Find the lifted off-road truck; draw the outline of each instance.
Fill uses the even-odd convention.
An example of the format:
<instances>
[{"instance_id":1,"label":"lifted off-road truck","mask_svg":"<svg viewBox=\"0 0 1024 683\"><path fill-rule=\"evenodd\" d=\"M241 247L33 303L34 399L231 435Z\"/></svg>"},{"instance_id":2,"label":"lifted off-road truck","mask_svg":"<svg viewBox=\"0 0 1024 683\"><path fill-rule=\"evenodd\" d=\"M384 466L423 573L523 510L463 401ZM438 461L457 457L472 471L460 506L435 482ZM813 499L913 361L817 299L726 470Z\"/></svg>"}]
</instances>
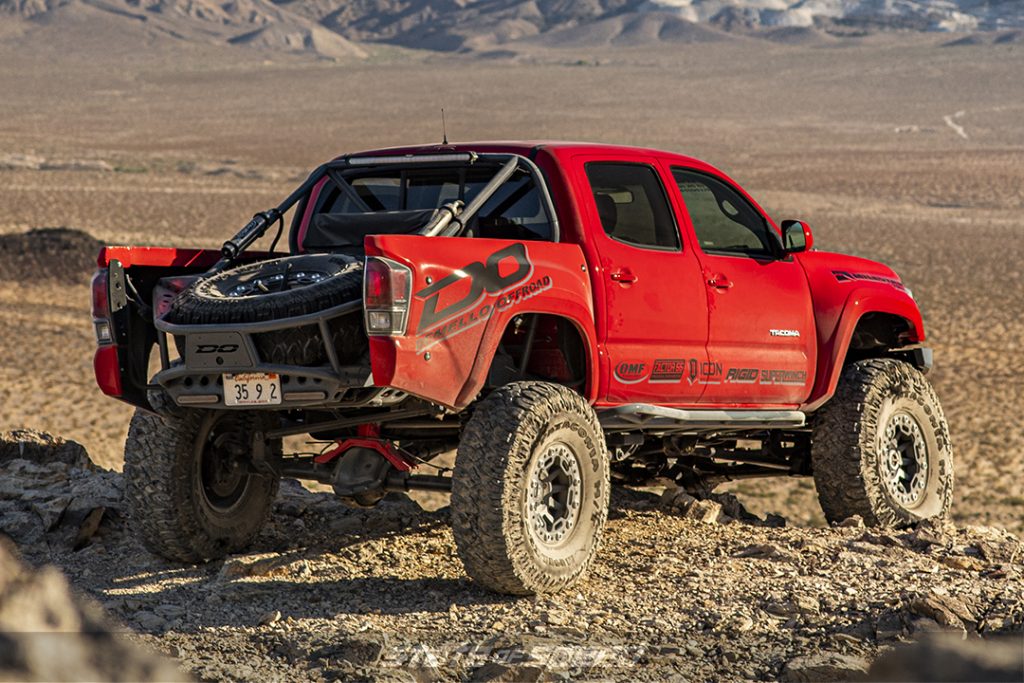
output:
<instances>
[{"instance_id":1,"label":"lifted off-road truck","mask_svg":"<svg viewBox=\"0 0 1024 683\"><path fill-rule=\"evenodd\" d=\"M468 575L492 590L520 595L562 589L578 579L593 559L606 518L610 485L672 480L698 494L728 480L769 476L813 476L828 521L859 515L870 525L903 526L947 512L953 492L952 448L941 407L924 375L931 363L921 316L910 291L890 268L870 260L814 250L811 229L802 221L775 222L723 172L693 158L653 150L584 144L499 142L390 149L342 156L321 166L278 207L258 214L220 250L106 246L93 282L97 381L104 392L136 406L124 454L132 523L149 549L176 561L206 561L245 548L263 525L282 476L327 483L351 505L372 506L390 491L450 490L453 534ZM282 237L285 213L293 208L286 256L249 248L270 230ZM431 467L431 459L457 448L454 470ZM302 448L284 449L285 438L303 435Z\"/></svg>"}]
</instances>

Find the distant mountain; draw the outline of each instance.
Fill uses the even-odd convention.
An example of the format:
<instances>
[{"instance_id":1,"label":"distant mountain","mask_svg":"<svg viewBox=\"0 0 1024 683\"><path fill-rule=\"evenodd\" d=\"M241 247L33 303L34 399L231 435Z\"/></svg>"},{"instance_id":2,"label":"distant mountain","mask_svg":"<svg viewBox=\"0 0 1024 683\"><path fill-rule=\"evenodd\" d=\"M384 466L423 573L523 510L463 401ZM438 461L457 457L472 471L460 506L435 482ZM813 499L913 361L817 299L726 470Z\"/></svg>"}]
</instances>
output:
<instances>
[{"instance_id":1,"label":"distant mountain","mask_svg":"<svg viewBox=\"0 0 1024 683\"><path fill-rule=\"evenodd\" d=\"M479 52L528 45L598 47L727 40L736 34L792 42L824 35L847 36L887 31L943 32L972 35L978 32L1005 32L1012 37L1024 29L1024 0L0 0L0 24L21 20L29 28L34 25L60 26L61 17L87 14L91 21L105 20L118 25L118 30L139 30L179 40L238 45L309 54L334 59L365 57L365 44L382 43L442 52ZM965 44L979 41L956 39L950 42Z\"/></svg>"},{"instance_id":2,"label":"distant mountain","mask_svg":"<svg viewBox=\"0 0 1024 683\"><path fill-rule=\"evenodd\" d=\"M99 24L103 24L112 39L140 33L192 43L247 45L284 51L313 54L328 58L361 58L367 56L365 50L328 28L266 0L0 0L0 23L20 18L29 30L35 25L60 28L64 25L81 29L83 17L89 20L89 30L96 31Z\"/></svg>"}]
</instances>

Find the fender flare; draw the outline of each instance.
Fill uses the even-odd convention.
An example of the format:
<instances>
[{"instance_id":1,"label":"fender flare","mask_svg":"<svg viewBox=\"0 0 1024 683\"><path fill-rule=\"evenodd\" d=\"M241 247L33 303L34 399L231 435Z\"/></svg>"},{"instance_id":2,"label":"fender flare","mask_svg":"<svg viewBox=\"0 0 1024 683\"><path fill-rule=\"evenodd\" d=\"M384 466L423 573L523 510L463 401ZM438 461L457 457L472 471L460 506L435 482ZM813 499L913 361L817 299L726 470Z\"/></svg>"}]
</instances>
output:
<instances>
[{"instance_id":1,"label":"fender flare","mask_svg":"<svg viewBox=\"0 0 1024 683\"><path fill-rule=\"evenodd\" d=\"M568 321L573 325L583 341L586 360L585 397L592 405L596 399L599 387L598 347L592 309L577 302L561 300L543 301L539 300L526 307L516 310L515 316L531 314L547 315ZM459 393L454 407L461 409L470 404L484 386L495 354L507 327L511 324L512 318L501 319L493 318L487 322L477 351L476 358L465 383Z\"/></svg>"},{"instance_id":2,"label":"fender flare","mask_svg":"<svg viewBox=\"0 0 1024 683\"><path fill-rule=\"evenodd\" d=\"M894 297L891 292L865 287L852 291L847 297L835 326L828 335L819 327L818 334L819 351L814 384L810 395L800 409L806 412L813 412L831 399L837 389L854 331L863 317L871 313L884 313L903 318L909 325L912 344L925 341L925 335L922 316L916 304L910 296Z\"/></svg>"}]
</instances>

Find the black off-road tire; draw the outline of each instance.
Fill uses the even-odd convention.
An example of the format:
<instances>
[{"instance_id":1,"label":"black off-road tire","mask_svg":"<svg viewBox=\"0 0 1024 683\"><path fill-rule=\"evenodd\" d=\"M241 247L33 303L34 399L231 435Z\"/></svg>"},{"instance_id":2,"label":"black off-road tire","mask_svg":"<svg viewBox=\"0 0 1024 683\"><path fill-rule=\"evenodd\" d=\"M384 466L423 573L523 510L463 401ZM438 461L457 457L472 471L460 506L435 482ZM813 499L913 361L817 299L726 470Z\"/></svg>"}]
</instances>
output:
<instances>
[{"instance_id":1,"label":"black off-road tire","mask_svg":"<svg viewBox=\"0 0 1024 683\"><path fill-rule=\"evenodd\" d=\"M604 436L594 411L582 397L566 387L540 382L517 382L501 387L484 399L475 409L462 434L453 475L451 504L453 532L458 551L468 575L480 585L497 592L518 595L556 592L569 586L582 576L594 558L607 516L609 496L609 462ZM571 470L573 461L578 466L577 511L572 524L564 524L561 539L538 539L528 507L530 479L544 463L553 459L557 461ZM571 491L573 486L557 488Z\"/></svg>"},{"instance_id":2,"label":"black off-road tire","mask_svg":"<svg viewBox=\"0 0 1024 683\"><path fill-rule=\"evenodd\" d=\"M924 519L945 516L952 503L954 475L952 446L947 424L935 392L923 374L911 365L892 359L869 359L850 364L844 371L835 395L813 418L812 467L820 504L827 520L834 523L858 514L867 525L894 528L910 526ZM905 451L890 447L895 438L905 439L906 453L921 453L907 444L921 444L925 454L905 460L913 466L896 469L897 453ZM922 474L920 488L901 483L902 477L891 475L895 472ZM924 461L923 469L913 461Z\"/></svg>"},{"instance_id":3,"label":"black off-road tire","mask_svg":"<svg viewBox=\"0 0 1024 683\"><path fill-rule=\"evenodd\" d=\"M322 311L349 302L361 300L364 264L348 256L337 254L305 254L242 265L201 279L179 294L172 304L166 320L176 324L232 324L281 320ZM326 364L327 356L316 324L253 335L261 360L271 363L309 366ZM368 344L363 327L361 310L333 319L329 324L333 344L342 363L354 362L366 351ZM316 281L300 280L287 289L276 291L276 283L271 283L270 291L265 292L252 286L255 281L264 282L283 273L314 273L323 279Z\"/></svg>"},{"instance_id":4,"label":"black off-road tire","mask_svg":"<svg viewBox=\"0 0 1024 683\"><path fill-rule=\"evenodd\" d=\"M237 500L229 506L218 506L204 488L197 442L213 432L209 431L217 419L233 419L232 428L243 432L242 438L248 437L258 417L239 413L222 413L187 410L180 419L166 418L139 410L132 419L125 448L124 476L126 481L125 496L131 526L147 549L170 560L191 563L213 560L241 550L249 546L268 518L279 484L277 477L249 474Z\"/></svg>"}]
</instances>

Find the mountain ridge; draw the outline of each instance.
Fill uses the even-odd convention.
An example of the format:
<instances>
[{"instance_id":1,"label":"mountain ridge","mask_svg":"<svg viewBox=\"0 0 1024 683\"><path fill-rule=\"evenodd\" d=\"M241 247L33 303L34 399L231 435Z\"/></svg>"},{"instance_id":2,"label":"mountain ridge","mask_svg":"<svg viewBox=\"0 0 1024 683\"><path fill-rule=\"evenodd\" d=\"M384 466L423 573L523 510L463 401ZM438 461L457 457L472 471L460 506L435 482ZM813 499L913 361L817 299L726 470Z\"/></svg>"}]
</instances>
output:
<instances>
[{"instance_id":1,"label":"mountain ridge","mask_svg":"<svg viewBox=\"0 0 1024 683\"><path fill-rule=\"evenodd\" d=\"M21 23L25 31L42 24L60 27L63 18L85 10L109 23L117 31L141 31L190 42L252 47L336 59L364 59L374 43L435 52L484 52L501 47L539 45L547 47L600 47L717 41L740 36L780 41L804 41L820 37L855 37L894 31L952 34L955 44L972 43L958 39L982 32L1018 32L1024 28L1024 3L1013 0L580 0L225 0L0 0L0 23Z\"/></svg>"}]
</instances>

